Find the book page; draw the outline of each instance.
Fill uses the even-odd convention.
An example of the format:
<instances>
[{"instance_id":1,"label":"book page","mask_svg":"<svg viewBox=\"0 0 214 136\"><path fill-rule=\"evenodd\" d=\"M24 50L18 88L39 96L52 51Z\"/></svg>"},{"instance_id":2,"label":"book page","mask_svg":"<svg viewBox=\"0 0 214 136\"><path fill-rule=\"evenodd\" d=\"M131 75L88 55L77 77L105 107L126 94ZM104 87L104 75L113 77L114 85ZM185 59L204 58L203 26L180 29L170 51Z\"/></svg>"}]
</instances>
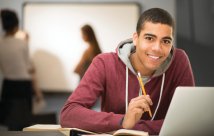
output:
<instances>
[{"instance_id":1,"label":"book page","mask_svg":"<svg viewBox=\"0 0 214 136\"><path fill-rule=\"evenodd\" d=\"M80 135L83 136L114 136L110 134L100 133L102 134L90 134Z\"/></svg>"},{"instance_id":2,"label":"book page","mask_svg":"<svg viewBox=\"0 0 214 136\"><path fill-rule=\"evenodd\" d=\"M46 124L38 124L34 125L24 128L23 131L46 131L50 130L50 131L54 130L58 130L62 127L60 125Z\"/></svg>"},{"instance_id":3,"label":"book page","mask_svg":"<svg viewBox=\"0 0 214 136\"><path fill-rule=\"evenodd\" d=\"M80 132L83 132L87 134L96 134L96 133L89 131L77 128L59 128L60 131L69 131L67 130L78 132L76 133Z\"/></svg>"},{"instance_id":4,"label":"book page","mask_svg":"<svg viewBox=\"0 0 214 136\"><path fill-rule=\"evenodd\" d=\"M141 131L135 130L123 129L119 129L119 130L112 132L107 133L95 134L91 134L93 135L87 134L81 136L149 136L148 132Z\"/></svg>"},{"instance_id":5,"label":"book page","mask_svg":"<svg viewBox=\"0 0 214 136\"><path fill-rule=\"evenodd\" d=\"M113 135L115 136L124 135L122 136L126 135L130 135L129 136L131 135L134 136L149 136L148 132L141 131L135 130L124 129L120 129L116 131L115 131Z\"/></svg>"},{"instance_id":6,"label":"book page","mask_svg":"<svg viewBox=\"0 0 214 136\"><path fill-rule=\"evenodd\" d=\"M34 125L24 128L23 131L59 131L65 135L68 136L70 136L70 133L81 134L96 134L96 133L89 131L77 128L62 128L61 125L47 124L37 124L35 125Z\"/></svg>"}]
</instances>

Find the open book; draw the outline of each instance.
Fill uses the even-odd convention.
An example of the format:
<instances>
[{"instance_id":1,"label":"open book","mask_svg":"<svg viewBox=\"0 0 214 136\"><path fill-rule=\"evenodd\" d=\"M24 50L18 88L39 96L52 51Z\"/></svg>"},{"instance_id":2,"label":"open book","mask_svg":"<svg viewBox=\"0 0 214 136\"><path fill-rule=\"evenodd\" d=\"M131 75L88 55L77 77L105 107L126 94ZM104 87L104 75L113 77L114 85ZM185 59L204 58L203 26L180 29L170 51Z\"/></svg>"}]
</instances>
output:
<instances>
[{"instance_id":1,"label":"open book","mask_svg":"<svg viewBox=\"0 0 214 136\"><path fill-rule=\"evenodd\" d=\"M118 136L149 136L148 132L134 130L124 129L120 129L116 131L109 133L105 133L99 134L89 131L77 128L63 128L59 125L45 124L35 124L37 125L30 126L23 129L23 131L58 131L62 132L65 136L80 136L78 135L87 136Z\"/></svg>"},{"instance_id":2,"label":"open book","mask_svg":"<svg viewBox=\"0 0 214 136\"><path fill-rule=\"evenodd\" d=\"M95 133L90 131L82 130L84 129L72 128L62 128L61 125L45 124L35 124L37 125L33 125L28 127L23 128L23 131L59 131L65 135L66 136L76 136L86 134L97 134Z\"/></svg>"},{"instance_id":3,"label":"open book","mask_svg":"<svg viewBox=\"0 0 214 136\"><path fill-rule=\"evenodd\" d=\"M108 133L96 134L87 134L81 136L149 136L148 132L141 131L135 130L123 129L119 129L119 130L112 132Z\"/></svg>"},{"instance_id":4,"label":"open book","mask_svg":"<svg viewBox=\"0 0 214 136\"><path fill-rule=\"evenodd\" d=\"M124 129L120 129L116 131L111 135L116 136L149 136L148 132L140 131L136 130Z\"/></svg>"}]
</instances>

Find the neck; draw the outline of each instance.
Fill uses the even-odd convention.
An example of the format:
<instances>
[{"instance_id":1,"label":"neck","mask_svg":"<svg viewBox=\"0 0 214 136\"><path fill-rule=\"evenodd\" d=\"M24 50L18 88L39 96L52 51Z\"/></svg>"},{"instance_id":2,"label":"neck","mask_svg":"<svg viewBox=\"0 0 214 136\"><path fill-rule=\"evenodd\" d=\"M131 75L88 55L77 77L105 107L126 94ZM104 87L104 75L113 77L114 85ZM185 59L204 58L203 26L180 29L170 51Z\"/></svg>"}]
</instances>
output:
<instances>
[{"instance_id":1,"label":"neck","mask_svg":"<svg viewBox=\"0 0 214 136\"><path fill-rule=\"evenodd\" d=\"M142 63L138 58L136 53L134 53L130 55L130 61L132 66L136 73L139 72L141 72L139 73L143 76L153 76L151 75L155 72L147 69L146 69Z\"/></svg>"}]
</instances>

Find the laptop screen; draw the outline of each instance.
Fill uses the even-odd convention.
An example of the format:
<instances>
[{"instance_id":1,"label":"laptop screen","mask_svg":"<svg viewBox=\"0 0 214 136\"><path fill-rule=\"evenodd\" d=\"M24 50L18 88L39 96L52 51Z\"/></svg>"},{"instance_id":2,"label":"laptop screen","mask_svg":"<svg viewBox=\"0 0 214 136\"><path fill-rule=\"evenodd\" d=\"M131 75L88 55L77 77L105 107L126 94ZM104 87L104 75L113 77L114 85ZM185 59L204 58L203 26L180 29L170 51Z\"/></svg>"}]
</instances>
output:
<instances>
[{"instance_id":1,"label":"laptop screen","mask_svg":"<svg viewBox=\"0 0 214 136\"><path fill-rule=\"evenodd\" d=\"M162 136L174 136L189 135L187 136L196 135L214 135L214 87L177 87L176 89L168 110L159 135Z\"/></svg>"}]
</instances>

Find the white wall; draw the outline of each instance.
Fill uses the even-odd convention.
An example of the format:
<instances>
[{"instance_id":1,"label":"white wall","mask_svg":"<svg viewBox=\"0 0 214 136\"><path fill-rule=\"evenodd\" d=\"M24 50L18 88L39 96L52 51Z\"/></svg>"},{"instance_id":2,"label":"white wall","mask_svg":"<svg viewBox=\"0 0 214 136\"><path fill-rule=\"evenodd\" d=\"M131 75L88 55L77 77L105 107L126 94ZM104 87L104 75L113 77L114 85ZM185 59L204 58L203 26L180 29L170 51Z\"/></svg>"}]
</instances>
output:
<instances>
[{"instance_id":1,"label":"white wall","mask_svg":"<svg viewBox=\"0 0 214 136\"><path fill-rule=\"evenodd\" d=\"M127 4L92 4L66 3L62 4L56 3L48 3L44 4L38 3L30 3L25 6L24 11L24 29L29 33L30 37L29 43L30 49L30 55L36 67L37 75L40 87L44 90L70 90L77 87L79 80L78 75L73 72L80 59L88 45L82 40L80 30L83 25L90 24L94 30L100 47L103 52L114 52L118 43L125 39L130 38L135 30L135 26L137 22L139 14L139 6L133 3Z\"/></svg>"},{"instance_id":2,"label":"white wall","mask_svg":"<svg viewBox=\"0 0 214 136\"><path fill-rule=\"evenodd\" d=\"M168 11L175 17L176 13L176 0L0 0L0 9L3 8L10 8L16 10L18 14L21 19L23 15L22 10L23 4L26 2L78 2L82 3L99 2L103 3L108 2L137 2L142 6L143 10L145 10L154 7L159 7L164 9ZM22 26L22 20L20 20L20 26ZM2 34L2 30L0 28L0 34Z\"/></svg>"},{"instance_id":3,"label":"white wall","mask_svg":"<svg viewBox=\"0 0 214 136\"><path fill-rule=\"evenodd\" d=\"M68 2L89 3L98 2L102 3L109 2L132 2L134 1L132 0L107 0L92 0L69 0L0 0L0 8L7 8L14 9L18 14L21 19L20 22L20 27L24 26L23 23L23 4L26 2ZM160 0L162 1L154 0L135 0L134 2L136 2L140 4L142 8L143 11L150 8L155 7L159 7L167 10L168 11L175 17L175 0ZM49 84L51 83L45 85L45 82L42 80L40 80L40 88L47 90L61 90L70 91L74 89L75 88L75 84L74 86L69 86L69 82L71 82L69 79L69 81L62 79L62 78L59 74L58 76L58 80L56 80L57 82L60 81L59 83L61 84L60 87L53 83ZM47 82L48 78L48 77L42 74L39 78L45 79L45 77ZM98 36L98 40L103 38L99 38ZM51 66L48 68L51 69ZM1 33L2 35L2 31L0 31ZM105 48L104 46L103 48ZM112 50L114 50L113 48ZM0 77L1 79L1 75ZM52 86L50 85L52 84ZM133 31L134 33L134 30ZM116 48L116 45L115 46Z\"/></svg>"}]
</instances>

